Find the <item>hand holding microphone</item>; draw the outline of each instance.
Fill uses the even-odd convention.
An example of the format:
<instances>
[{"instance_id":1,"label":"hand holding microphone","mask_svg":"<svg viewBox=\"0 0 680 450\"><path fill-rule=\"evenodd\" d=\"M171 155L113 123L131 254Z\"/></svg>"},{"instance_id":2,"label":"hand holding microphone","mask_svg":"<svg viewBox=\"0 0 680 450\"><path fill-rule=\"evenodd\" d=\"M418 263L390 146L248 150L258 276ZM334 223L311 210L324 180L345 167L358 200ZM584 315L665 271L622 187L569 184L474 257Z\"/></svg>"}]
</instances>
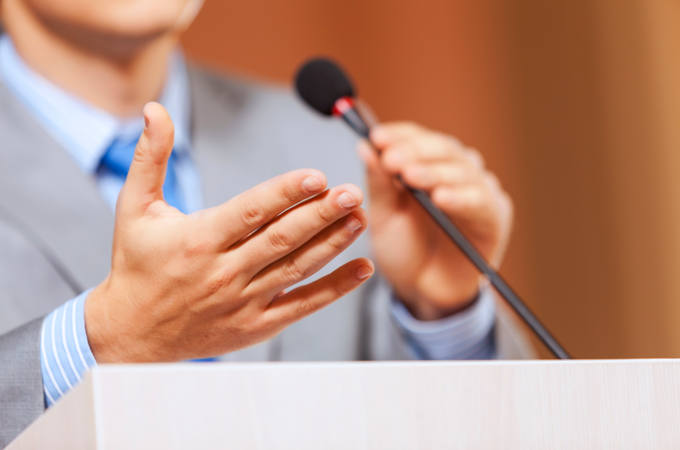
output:
<instances>
[{"instance_id":1,"label":"hand holding microphone","mask_svg":"<svg viewBox=\"0 0 680 450\"><path fill-rule=\"evenodd\" d=\"M366 227L366 218L361 208L362 192L354 185L342 185L325 191L326 179L322 173L309 169L293 171L267 181L216 207L186 215L164 202L162 189L167 161L173 146L173 126L167 113L159 104L148 104L144 112L147 125L137 147L127 180L118 198L111 270L107 279L92 291L86 302L85 313L89 343L98 362L174 361L215 356L263 341L293 322L325 306L362 284L373 272L372 263L364 258L353 260L316 281L289 291L284 291L314 274L352 243Z\"/></svg>"},{"instance_id":2,"label":"hand holding microphone","mask_svg":"<svg viewBox=\"0 0 680 450\"><path fill-rule=\"evenodd\" d=\"M365 140L360 143L359 152L366 166L368 189L371 207L368 211L371 235L377 264L391 283L399 297L417 318L424 319L437 319L451 314L463 308L476 298L482 277L473 265L449 240L405 188L394 182L394 177L399 175L408 185L428 193L434 205L438 207L468 235L484 257L495 267L499 265L509 237L512 220L512 203L495 177L484 169L482 158L475 151L465 148L454 138L408 123L383 124L371 131L371 139L379 153L373 150Z\"/></svg>"},{"instance_id":3,"label":"hand holding microphone","mask_svg":"<svg viewBox=\"0 0 680 450\"><path fill-rule=\"evenodd\" d=\"M367 166L372 207L370 214L377 260L402 299L412 311L424 318L435 318L464 305L476 290L478 278L470 270L470 262L492 285L555 356L561 359L569 359L568 354L494 268L499 263L507 242L512 214L511 204L495 177L484 170L481 157L451 138L408 124L387 125L372 129L355 105L355 92L352 83L339 66L327 59L317 58L306 62L297 73L295 83L300 97L312 108L323 115L341 117L367 144L359 150Z\"/></svg>"}]
</instances>

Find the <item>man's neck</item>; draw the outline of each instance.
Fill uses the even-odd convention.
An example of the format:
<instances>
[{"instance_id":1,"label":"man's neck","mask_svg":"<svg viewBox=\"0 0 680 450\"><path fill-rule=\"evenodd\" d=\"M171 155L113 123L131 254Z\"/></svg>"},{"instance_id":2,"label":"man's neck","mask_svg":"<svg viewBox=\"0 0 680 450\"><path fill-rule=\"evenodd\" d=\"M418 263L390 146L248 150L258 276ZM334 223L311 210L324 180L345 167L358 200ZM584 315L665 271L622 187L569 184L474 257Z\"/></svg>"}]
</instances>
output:
<instances>
[{"instance_id":1,"label":"man's neck","mask_svg":"<svg viewBox=\"0 0 680 450\"><path fill-rule=\"evenodd\" d=\"M11 36L18 53L32 69L64 90L89 103L118 117L132 117L140 114L144 104L159 97L166 81L169 57L176 44L176 36L162 36L139 45L138 47L116 55L80 46L73 40L66 39L53 32L19 2L6 2L13 7L3 9L7 32Z\"/></svg>"}]
</instances>

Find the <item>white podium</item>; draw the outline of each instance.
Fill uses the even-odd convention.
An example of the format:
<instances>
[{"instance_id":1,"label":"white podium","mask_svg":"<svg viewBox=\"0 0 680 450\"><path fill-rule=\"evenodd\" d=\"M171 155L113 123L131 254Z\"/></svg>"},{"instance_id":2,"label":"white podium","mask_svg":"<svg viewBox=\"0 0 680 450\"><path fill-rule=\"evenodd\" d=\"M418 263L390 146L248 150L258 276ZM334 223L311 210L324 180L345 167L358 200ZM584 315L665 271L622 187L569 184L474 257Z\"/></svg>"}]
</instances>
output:
<instances>
[{"instance_id":1,"label":"white podium","mask_svg":"<svg viewBox=\"0 0 680 450\"><path fill-rule=\"evenodd\" d=\"M680 360L612 360L608 361L508 361L486 362L302 363L200 364L101 366L89 373L83 382L33 424L9 446L9 450L46 448L55 449L495 449L680 449Z\"/></svg>"}]
</instances>

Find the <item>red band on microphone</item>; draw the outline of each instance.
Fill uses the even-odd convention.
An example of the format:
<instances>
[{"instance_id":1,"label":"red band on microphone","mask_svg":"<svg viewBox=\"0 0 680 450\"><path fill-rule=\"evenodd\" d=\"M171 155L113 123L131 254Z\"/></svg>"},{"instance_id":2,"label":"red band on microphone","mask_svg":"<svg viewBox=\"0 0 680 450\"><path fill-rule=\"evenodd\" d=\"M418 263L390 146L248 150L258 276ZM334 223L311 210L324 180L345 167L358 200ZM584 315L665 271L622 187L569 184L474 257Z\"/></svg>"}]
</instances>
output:
<instances>
[{"instance_id":1,"label":"red band on microphone","mask_svg":"<svg viewBox=\"0 0 680 450\"><path fill-rule=\"evenodd\" d=\"M343 97L336 100L332 111L334 116L341 116L354 107L354 100L350 97Z\"/></svg>"}]
</instances>

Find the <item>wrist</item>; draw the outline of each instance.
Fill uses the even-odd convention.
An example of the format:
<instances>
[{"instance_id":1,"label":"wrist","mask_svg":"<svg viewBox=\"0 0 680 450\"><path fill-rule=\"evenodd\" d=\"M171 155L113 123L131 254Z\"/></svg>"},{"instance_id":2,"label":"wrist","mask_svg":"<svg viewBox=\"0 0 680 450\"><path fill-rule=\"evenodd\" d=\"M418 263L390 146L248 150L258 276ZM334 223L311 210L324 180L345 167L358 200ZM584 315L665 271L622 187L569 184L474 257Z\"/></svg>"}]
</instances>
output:
<instances>
[{"instance_id":1,"label":"wrist","mask_svg":"<svg viewBox=\"0 0 680 450\"><path fill-rule=\"evenodd\" d=\"M472 307L479 300L479 284L477 283L463 289L458 289L454 292L446 293L441 293L438 295L428 295L425 293L416 293L406 296L402 295L397 291L397 297L404 305L412 316L417 319L423 321L430 321L442 319L464 311Z\"/></svg>"},{"instance_id":2,"label":"wrist","mask_svg":"<svg viewBox=\"0 0 680 450\"><path fill-rule=\"evenodd\" d=\"M144 358L144 353L138 348L141 341L133 335L134 327L130 321L120 316L120 312L111 308L115 303L124 300L113 292L109 277L103 282L94 288L85 301L85 326L89 345L97 363L111 363L140 362L148 359L148 355Z\"/></svg>"}]
</instances>

